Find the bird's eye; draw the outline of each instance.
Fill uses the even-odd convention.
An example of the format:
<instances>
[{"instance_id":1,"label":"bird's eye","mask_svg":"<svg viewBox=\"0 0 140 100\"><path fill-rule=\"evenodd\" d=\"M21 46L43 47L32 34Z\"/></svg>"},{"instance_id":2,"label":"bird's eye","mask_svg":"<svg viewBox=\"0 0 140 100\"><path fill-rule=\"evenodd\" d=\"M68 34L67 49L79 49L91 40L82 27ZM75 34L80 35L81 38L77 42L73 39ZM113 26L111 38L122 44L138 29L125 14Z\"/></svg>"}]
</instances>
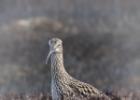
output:
<instances>
[{"instance_id":1,"label":"bird's eye","mask_svg":"<svg viewBox=\"0 0 140 100\"><path fill-rule=\"evenodd\" d=\"M54 41L54 44L58 43L56 42L58 41Z\"/></svg>"}]
</instances>

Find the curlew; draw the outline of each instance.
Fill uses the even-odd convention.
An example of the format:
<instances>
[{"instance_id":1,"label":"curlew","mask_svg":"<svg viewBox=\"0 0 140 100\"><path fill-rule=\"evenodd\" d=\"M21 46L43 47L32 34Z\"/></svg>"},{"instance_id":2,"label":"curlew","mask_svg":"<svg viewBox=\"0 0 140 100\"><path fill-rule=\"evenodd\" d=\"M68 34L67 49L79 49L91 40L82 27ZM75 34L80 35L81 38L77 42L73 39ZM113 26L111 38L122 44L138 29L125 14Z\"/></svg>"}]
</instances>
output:
<instances>
[{"instance_id":1,"label":"curlew","mask_svg":"<svg viewBox=\"0 0 140 100\"><path fill-rule=\"evenodd\" d=\"M63 47L62 40L58 38L53 38L48 42L50 50L48 56L47 55L46 65L50 57L51 61L51 89L52 99L55 100L111 100L110 98L101 91L97 89L91 85L80 81L76 79L69 75L65 69L64 65L63 56Z\"/></svg>"}]
</instances>

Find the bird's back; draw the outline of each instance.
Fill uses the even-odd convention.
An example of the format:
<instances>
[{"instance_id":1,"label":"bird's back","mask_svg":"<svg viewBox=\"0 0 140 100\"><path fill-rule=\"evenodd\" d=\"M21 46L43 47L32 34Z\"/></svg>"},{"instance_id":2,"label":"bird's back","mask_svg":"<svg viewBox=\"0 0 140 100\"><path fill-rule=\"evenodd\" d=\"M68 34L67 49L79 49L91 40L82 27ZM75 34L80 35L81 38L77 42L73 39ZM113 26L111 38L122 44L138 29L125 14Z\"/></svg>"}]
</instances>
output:
<instances>
[{"instance_id":1,"label":"bird's back","mask_svg":"<svg viewBox=\"0 0 140 100\"><path fill-rule=\"evenodd\" d=\"M70 84L70 86L73 91L73 92L78 99L85 100L109 100L111 99L107 96L101 91L97 89L91 85L80 81L75 79L73 79Z\"/></svg>"},{"instance_id":2,"label":"bird's back","mask_svg":"<svg viewBox=\"0 0 140 100\"><path fill-rule=\"evenodd\" d=\"M68 81L58 80L60 82L56 82L59 83L56 85L58 86L54 88L58 89L54 91L58 93L55 94L60 96L58 96L59 100L112 100L101 91L97 89L91 85L80 81L75 79L70 76L71 77L67 77L68 79ZM58 90L59 88L59 92Z\"/></svg>"}]
</instances>

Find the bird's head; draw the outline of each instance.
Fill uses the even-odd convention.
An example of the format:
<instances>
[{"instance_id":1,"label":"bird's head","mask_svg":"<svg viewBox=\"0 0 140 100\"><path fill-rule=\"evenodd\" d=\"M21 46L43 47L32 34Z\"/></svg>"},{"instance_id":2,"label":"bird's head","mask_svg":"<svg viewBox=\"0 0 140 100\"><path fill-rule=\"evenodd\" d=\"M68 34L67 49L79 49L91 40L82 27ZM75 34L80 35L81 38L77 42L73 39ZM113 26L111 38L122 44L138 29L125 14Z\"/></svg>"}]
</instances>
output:
<instances>
[{"instance_id":1,"label":"bird's head","mask_svg":"<svg viewBox=\"0 0 140 100\"><path fill-rule=\"evenodd\" d=\"M53 39L49 40L48 44L49 44L50 51L53 52L57 52L55 53L60 52L58 53L62 52L62 40L58 38L51 38Z\"/></svg>"},{"instance_id":2,"label":"bird's head","mask_svg":"<svg viewBox=\"0 0 140 100\"><path fill-rule=\"evenodd\" d=\"M49 53L47 57L46 63L47 63L51 55L51 54L56 53L62 53L63 51L62 40L58 38L53 38L51 39L50 39L48 43L49 45L49 49L50 49Z\"/></svg>"}]
</instances>

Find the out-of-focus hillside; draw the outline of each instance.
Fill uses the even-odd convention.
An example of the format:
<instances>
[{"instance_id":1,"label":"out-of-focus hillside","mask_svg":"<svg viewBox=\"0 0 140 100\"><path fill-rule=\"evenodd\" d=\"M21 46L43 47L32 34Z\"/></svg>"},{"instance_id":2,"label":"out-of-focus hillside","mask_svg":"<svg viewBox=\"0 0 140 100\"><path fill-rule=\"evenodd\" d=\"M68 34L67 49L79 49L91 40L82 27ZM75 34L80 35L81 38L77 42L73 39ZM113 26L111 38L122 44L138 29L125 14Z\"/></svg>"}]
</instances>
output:
<instances>
[{"instance_id":1,"label":"out-of-focus hillside","mask_svg":"<svg viewBox=\"0 0 140 100\"><path fill-rule=\"evenodd\" d=\"M0 0L0 23L1 21L0 30L0 92L13 91L33 92L36 91L49 91L50 83L50 66L45 64L46 56L48 52L48 40L53 37L57 37L61 38L64 42L64 49L65 65L68 72L73 76L81 80L92 84L101 89L112 87L123 87L135 89L138 89L140 81L138 77L140 76L139 71L140 70L139 65L140 58L139 57L139 29L140 31L139 24L139 8L140 1L138 0L133 1L129 0L86 0L88 1L80 0L59 0L61 1L53 0L39 0L41 1L33 0Z\"/></svg>"}]
</instances>

